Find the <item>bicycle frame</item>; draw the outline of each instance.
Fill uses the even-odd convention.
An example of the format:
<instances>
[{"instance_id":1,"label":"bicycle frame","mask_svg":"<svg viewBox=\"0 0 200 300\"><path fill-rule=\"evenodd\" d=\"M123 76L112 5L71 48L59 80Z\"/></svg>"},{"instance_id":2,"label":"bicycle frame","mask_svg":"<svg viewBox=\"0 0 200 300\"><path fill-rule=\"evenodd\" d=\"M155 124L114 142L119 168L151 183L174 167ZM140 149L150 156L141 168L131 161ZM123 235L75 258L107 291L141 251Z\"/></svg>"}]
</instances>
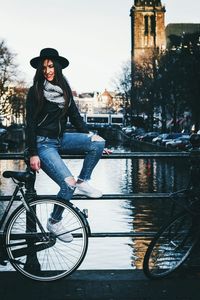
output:
<instances>
[{"instance_id":1,"label":"bicycle frame","mask_svg":"<svg viewBox=\"0 0 200 300\"><path fill-rule=\"evenodd\" d=\"M16 201L16 197L19 192L21 193L21 200L23 204L25 207L26 209L27 205L24 196L23 189L24 183L19 183L21 182L16 183L15 181L16 185L15 189L12 195L10 201L9 199L8 205L7 205L2 217L0 221L0 230L1 230L8 214L12 206L14 201ZM0 264L5 265L6 265L5 258L7 261L7 254L5 257L4 249L4 245L2 240L1 242L1 249L2 253L0 253ZM0 237L1 240L3 237L3 233Z\"/></svg>"},{"instance_id":2,"label":"bicycle frame","mask_svg":"<svg viewBox=\"0 0 200 300\"><path fill-rule=\"evenodd\" d=\"M41 196L37 197L36 193L34 189L33 181L26 180L25 182L21 182L16 179L12 177L12 180L15 182L16 186L0 221L0 230L5 222L6 227L6 219L14 201L20 201L26 212L26 223L27 229L30 228L34 231L38 226L40 230L40 233L34 241L32 235L25 231L23 234L25 241L20 241L16 240L15 242L11 244L6 242L5 237L5 232L3 232L0 238L2 239L2 247L0 250L0 265L6 265L8 260L9 261L19 265L23 264L19 258L25 255L27 256L26 261L24 264L24 268L29 270L33 267L35 271L35 267L39 271L41 268L40 264L37 258L37 252L48 248L53 246L56 242L56 237L52 236L43 226L40 221L32 204L34 202L45 198ZM88 237L92 235L91 234L90 227L87 220L87 216L86 212L80 210L73 204L68 202L67 205L75 209L82 221L82 223L87 233ZM10 245L16 247L20 246L20 249L16 248L12 253L14 258L10 259L7 255L6 248L4 247L10 247ZM50 196L48 200L55 200L55 196ZM34 257L34 267L31 265ZM77 227L73 231L82 229ZM32 188L27 190L27 186ZM78 237L78 234L73 235Z\"/></svg>"},{"instance_id":3,"label":"bicycle frame","mask_svg":"<svg viewBox=\"0 0 200 300\"><path fill-rule=\"evenodd\" d=\"M38 196L34 187L36 177L36 173L28 166L25 172L8 171L4 171L3 176L6 178L11 178L15 184L15 188L13 193L10 197L7 205L0 221L0 228L3 231L0 237L1 241L0 248L0 264L5 266L7 262L11 262L12 266L18 271L27 277L37 280L45 281L49 281L61 278L71 273L80 265L84 258L88 247L88 238L91 234L90 227L87 220L87 211L78 209L75 205L67 201L61 199L57 199L56 196ZM66 230L55 233L47 228L52 209L54 209L58 205L65 210L65 226ZM69 242L62 239L62 235L71 233L73 246L71 249L74 253L73 255L69 253L69 248L63 244ZM20 201L20 205L11 212L11 208L14 201ZM61 255L65 248L67 250L65 256ZM46 265L45 259L52 262ZM58 250L58 257L53 255ZM59 267L58 270L56 268L56 260ZM61 258L63 262L62 266L60 263ZM50 260L48 257L50 254Z\"/></svg>"},{"instance_id":4,"label":"bicycle frame","mask_svg":"<svg viewBox=\"0 0 200 300\"><path fill-rule=\"evenodd\" d=\"M200 170L200 159L199 155L200 151L199 149L200 145L200 136L195 134L191 136L190 141L193 147L190 153L190 175L188 184L186 188L170 194L170 198L173 202L170 215L171 218L174 214L175 209L175 205L177 205L188 212L192 214L196 214L197 213L193 207L195 203L199 202L200 200L200 190L199 186ZM179 197L182 201L176 201ZM186 201L182 203L184 197ZM200 208L197 209L199 210L198 214L200 214ZM183 196L180 195L182 194Z\"/></svg>"},{"instance_id":5,"label":"bicycle frame","mask_svg":"<svg viewBox=\"0 0 200 300\"><path fill-rule=\"evenodd\" d=\"M29 200L30 200L30 195L28 192L28 188L26 191L27 194L24 193L23 188L25 185L25 183L17 182L16 182L13 180L16 184L16 185L15 189L7 206L0 221L0 231L2 227L11 208L13 204L16 200L16 196L20 193L20 200L25 208L27 212L27 213L31 213L35 220L41 231L44 235L45 239L48 240L48 236L45 231L32 208L29 206L28 201ZM85 212L83 212L74 205L69 202L68 205L71 206L77 210L80 216L81 216L87 230L88 236L91 236L91 232L89 224L87 220L87 216ZM33 200L36 196L36 193L33 194L35 195L34 198L32 193L31 192L32 197L31 197ZM27 196L28 194L28 198Z\"/></svg>"},{"instance_id":6,"label":"bicycle frame","mask_svg":"<svg viewBox=\"0 0 200 300\"><path fill-rule=\"evenodd\" d=\"M14 201L15 201L15 199L18 193L22 188L23 184L19 183L16 186L12 196L11 195L11 199L9 201L8 205L7 205L2 217L0 221L0 230L1 230L3 225L10 210Z\"/></svg>"},{"instance_id":7,"label":"bicycle frame","mask_svg":"<svg viewBox=\"0 0 200 300\"><path fill-rule=\"evenodd\" d=\"M147 277L152 278L159 278L167 276L183 264L188 257L200 238L200 223L199 219L200 213L200 190L199 186L200 168L200 135L195 134L190 137L190 141L193 147L190 154L190 177L187 188L170 194L170 197L173 202L170 214L170 219L161 227L148 246L144 257L143 266L144 271ZM175 211L175 204L182 208L182 211L174 215ZM162 261L171 261L170 265L163 267ZM171 250L171 244L175 248ZM170 259L174 257L174 262ZM167 249L170 244L169 252Z\"/></svg>"}]
</instances>

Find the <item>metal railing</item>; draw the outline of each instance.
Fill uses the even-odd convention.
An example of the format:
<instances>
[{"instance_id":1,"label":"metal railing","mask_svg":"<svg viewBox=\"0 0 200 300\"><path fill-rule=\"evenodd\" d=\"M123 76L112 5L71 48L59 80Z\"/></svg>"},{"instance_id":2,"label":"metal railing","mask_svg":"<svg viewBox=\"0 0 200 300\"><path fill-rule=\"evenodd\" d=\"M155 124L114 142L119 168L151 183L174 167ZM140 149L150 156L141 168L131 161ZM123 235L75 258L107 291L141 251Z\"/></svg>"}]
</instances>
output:
<instances>
[{"instance_id":1,"label":"metal railing","mask_svg":"<svg viewBox=\"0 0 200 300\"><path fill-rule=\"evenodd\" d=\"M189 158L190 156L190 152L125 152L121 153L113 153L109 155L108 155L103 154L101 159L130 159L155 158ZM17 159L20 160L24 160L24 154L22 153L0 153L0 160L13 160ZM80 154L75 155L71 155L61 154L62 159L83 159L85 155L78 155Z\"/></svg>"},{"instance_id":2,"label":"metal railing","mask_svg":"<svg viewBox=\"0 0 200 300\"><path fill-rule=\"evenodd\" d=\"M188 152L127 152L123 153L113 153L109 155L103 155L101 159L142 159L146 158L151 159L164 159L171 158L180 159L187 158L187 159L191 158L191 154ZM160 198L165 199L169 199L169 193L133 193L129 194L104 194L101 199L106 200L116 200L127 199L131 200L136 199L144 199L154 200ZM103 237L122 237L149 238L153 236L156 232L149 232L142 231L138 232L105 232L91 233L91 237L96 237L94 238ZM0 153L0 160L24 160L24 153ZM67 155L63 154L60 156L64 159L83 159L85 155ZM74 195L72 200L89 200L89 198L84 197L76 195ZM11 196L4 196L0 195L0 201L8 201ZM38 198L47 196L53 197L53 195L37 195ZM95 199L90 199L92 201Z\"/></svg>"}]
</instances>

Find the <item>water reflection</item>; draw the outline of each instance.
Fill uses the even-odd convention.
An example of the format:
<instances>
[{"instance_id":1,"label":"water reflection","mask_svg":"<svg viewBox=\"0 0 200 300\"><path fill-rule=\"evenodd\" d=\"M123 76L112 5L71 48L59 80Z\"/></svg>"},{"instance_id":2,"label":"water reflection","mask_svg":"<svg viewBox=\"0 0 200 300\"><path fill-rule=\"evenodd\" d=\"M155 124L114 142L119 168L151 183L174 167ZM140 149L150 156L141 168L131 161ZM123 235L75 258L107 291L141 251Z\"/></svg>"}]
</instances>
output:
<instances>
[{"instance_id":1,"label":"water reflection","mask_svg":"<svg viewBox=\"0 0 200 300\"><path fill-rule=\"evenodd\" d=\"M122 194L144 192L144 193L169 192L185 187L188 180L189 168L188 162L183 159L174 160L168 159L132 159L104 160L102 159L95 169L92 180L92 184L97 188L102 190L104 194L118 193ZM144 232L156 231L168 216L169 208L171 204L165 199L156 199L150 200L138 199L127 200L127 199L109 201L103 200L95 200L73 201L79 208L88 208L89 212L89 221L92 232L122 232L127 231L140 232ZM80 268L93 269L102 268L106 269L135 268L141 268L144 252L149 241L147 238L94 238L90 240L88 253L85 260ZM0 195L10 195L14 189L14 185L12 181L1 177L4 170L25 170L25 165L23 161L6 161L4 160L0 162L0 182L1 186ZM37 176L36 187L38 194L54 194L58 192L58 186L41 170ZM66 162L75 175L78 176L82 164L82 160L68 159ZM131 149L116 147L112 150L123 152ZM1 203L0 212L5 208Z\"/></svg>"},{"instance_id":2,"label":"water reflection","mask_svg":"<svg viewBox=\"0 0 200 300\"><path fill-rule=\"evenodd\" d=\"M181 161L161 159L141 159L137 160L131 160L131 182L132 192L165 192L174 191L186 184L188 176L188 169L189 167L186 161Z\"/></svg>"}]
</instances>

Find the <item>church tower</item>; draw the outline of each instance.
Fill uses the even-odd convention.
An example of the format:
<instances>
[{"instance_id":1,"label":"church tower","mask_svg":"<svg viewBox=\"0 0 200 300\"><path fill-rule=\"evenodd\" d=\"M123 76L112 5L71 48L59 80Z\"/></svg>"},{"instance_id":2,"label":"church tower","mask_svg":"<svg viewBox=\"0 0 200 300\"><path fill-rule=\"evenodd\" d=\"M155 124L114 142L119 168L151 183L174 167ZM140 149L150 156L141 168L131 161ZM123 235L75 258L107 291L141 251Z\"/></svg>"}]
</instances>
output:
<instances>
[{"instance_id":1,"label":"church tower","mask_svg":"<svg viewBox=\"0 0 200 300\"><path fill-rule=\"evenodd\" d=\"M165 49L166 45L165 28L165 7L162 5L161 0L134 0L134 4L131 9L130 13L131 21L131 52L132 60L140 62L142 58L151 56L155 50Z\"/></svg>"}]
</instances>

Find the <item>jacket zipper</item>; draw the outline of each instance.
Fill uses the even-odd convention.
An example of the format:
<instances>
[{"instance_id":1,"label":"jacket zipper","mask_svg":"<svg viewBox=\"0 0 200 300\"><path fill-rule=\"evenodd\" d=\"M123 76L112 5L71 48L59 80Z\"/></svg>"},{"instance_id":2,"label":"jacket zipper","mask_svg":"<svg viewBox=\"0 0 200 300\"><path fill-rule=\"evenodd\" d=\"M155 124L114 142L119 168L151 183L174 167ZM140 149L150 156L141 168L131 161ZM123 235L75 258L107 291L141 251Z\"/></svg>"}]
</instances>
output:
<instances>
[{"instance_id":1,"label":"jacket zipper","mask_svg":"<svg viewBox=\"0 0 200 300\"><path fill-rule=\"evenodd\" d=\"M60 120L59 119L59 124L58 137L60 136L61 128Z\"/></svg>"},{"instance_id":2,"label":"jacket zipper","mask_svg":"<svg viewBox=\"0 0 200 300\"><path fill-rule=\"evenodd\" d=\"M45 121L48 116L48 113L42 120L41 122L37 124L38 127Z\"/></svg>"},{"instance_id":3,"label":"jacket zipper","mask_svg":"<svg viewBox=\"0 0 200 300\"><path fill-rule=\"evenodd\" d=\"M59 123L58 134L58 138L59 138L61 130L61 127L60 120L59 118ZM70 107L72 101L70 97L70 101L68 107Z\"/></svg>"}]
</instances>

